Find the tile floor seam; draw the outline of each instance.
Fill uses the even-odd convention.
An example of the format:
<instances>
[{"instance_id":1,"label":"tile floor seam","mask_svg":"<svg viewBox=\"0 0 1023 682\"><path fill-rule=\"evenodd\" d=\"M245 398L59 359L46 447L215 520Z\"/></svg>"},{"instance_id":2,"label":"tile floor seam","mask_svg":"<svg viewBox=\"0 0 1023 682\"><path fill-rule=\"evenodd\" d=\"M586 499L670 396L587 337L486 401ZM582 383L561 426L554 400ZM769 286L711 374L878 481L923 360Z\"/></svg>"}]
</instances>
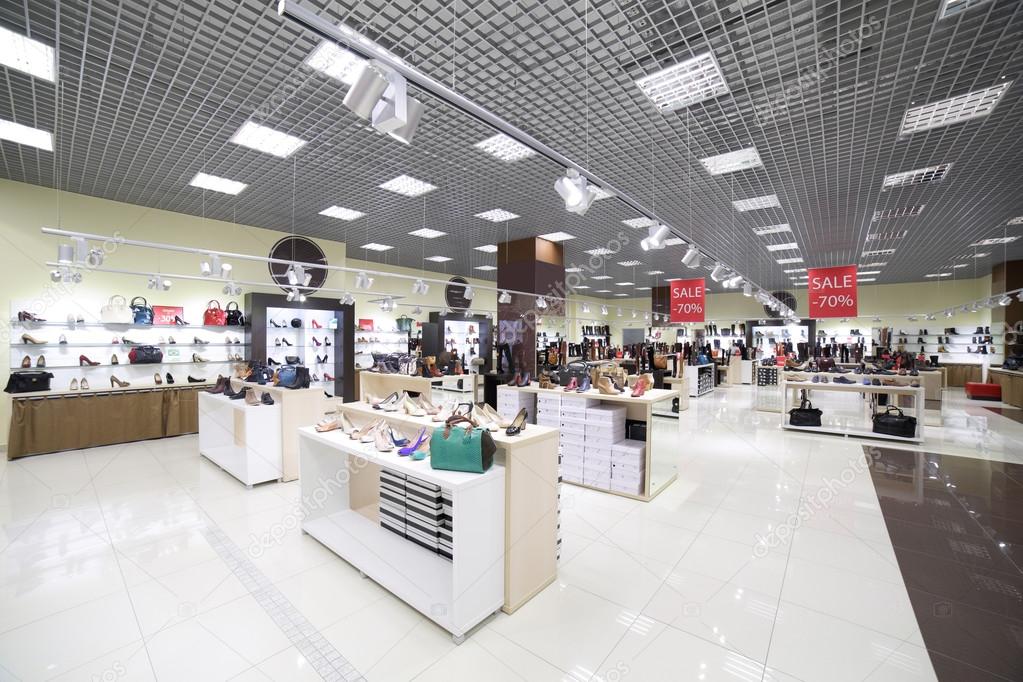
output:
<instances>
[{"instance_id":1,"label":"tile floor seam","mask_svg":"<svg viewBox=\"0 0 1023 682\"><path fill-rule=\"evenodd\" d=\"M542 661L564 675L569 675L570 673L538 653L534 652L519 644L495 629L490 628L488 623L487 629L490 633L506 641L509 645L521 650L534 657Z\"/></svg>"}]
</instances>

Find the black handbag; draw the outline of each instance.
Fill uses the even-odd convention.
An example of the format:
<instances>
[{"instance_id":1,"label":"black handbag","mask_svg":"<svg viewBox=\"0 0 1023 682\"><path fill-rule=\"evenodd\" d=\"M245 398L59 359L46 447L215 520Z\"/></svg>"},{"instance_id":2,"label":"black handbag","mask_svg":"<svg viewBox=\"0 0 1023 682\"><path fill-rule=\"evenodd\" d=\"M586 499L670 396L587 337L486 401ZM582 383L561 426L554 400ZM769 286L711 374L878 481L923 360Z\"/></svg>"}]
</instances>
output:
<instances>
[{"instance_id":1,"label":"black handbag","mask_svg":"<svg viewBox=\"0 0 1023 682\"><path fill-rule=\"evenodd\" d=\"M300 318L293 318L290 322L290 326L294 328L300 328L303 326L302 321Z\"/></svg>"},{"instance_id":2,"label":"black handbag","mask_svg":"<svg viewBox=\"0 0 1023 682\"><path fill-rule=\"evenodd\" d=\"M32 370L26 371L13 372L10 376L6 387L4 391L10 393L23 393L50 390L50 381L54 375L45 371Z\"/></svg>"},{"instance_id":3,"label":"black handbag","mask_svg":"<svg viewBox=\"0 0 1023 682\"><path fill-rule=\"evenodd\" d=\"M284 365L278 371L278 385L284 388L293 389L310 388L310 376L309 369L303 366L289 365Z\"/></svg>"},{"instance_id":4,"label":"black handbag","mask_svg":"<svg viewBox=\"0 0 1023 682\"><path fill-rule=\"evenodd\" d=\"M821 409L813 408L812 404L807 398L804 390L801 395L800 407L789 410L789 426L812 427L820 427L822 413Z\"/></svg>"},{"instance_id":5,"label":"black handbag","mask_svg":"<svg viewBox=\"0 0 1023 682\"><path fill-rule=\"evenodd\" d=\"M231 301L226 306L225 310L226 316L226 320L225 324L231 326L244 326L245 323L243 314L239 307L237 302Z\"/></svg>"},{"instance_id":6,"label":"black handbag","mask_svg":"<svg viewBox=\"0 0 1023 682\"><path fill-rule=\"evenodd\" d=\"M297 356L285 356L285 363L289 365L301 365L301 358Z\"/></svg>"},{"instance_id":7,"label":"black handbag","mask_svg":"<svg viewBox=\"0 0 1023 682\"><path fill-rule=\"evenodd\" d=\"M130 308L132 312L134 324L153 324L154 316L153 309L149 306L147 301L144 297L136 296L130 301ZM142 304L135 303L140 300Z\"/></svg>"},{"instance_id":8,"label":"black handbag","mask_svg":"<svg viewBox=\"0 0 1023 682\"><path fill-rule=\"evenodd\" d=\"M589 368L585 362L579 361L573 361L557 372L557 383L562 386L567 386L573 378L581 385L585 377L589 375Z\"/></svg>"},{"instance_id":9,"label":"black handbag","mask_svg":"<svg viewBox=\"0 0 1023 682\"><path fill-rule=\"evenodd\" d=\"M163 362L163 353L161 349L155 346L150 346L137 346L130 349L128 356L130 364L154 364Z\"/></svg>"},{"instance_id":10,"label":"black handbag","mask_svg":"<svg viewBox=\"0 0 1023 682\"><path fill-rule=\"evenodd\" d=\"M916 436L917 421L915 417L907 416L897 406L888 406L885 411L874 414L872 418L873 424L872 431L880 434L912 438Z\"/></svg>"}]
</instances>

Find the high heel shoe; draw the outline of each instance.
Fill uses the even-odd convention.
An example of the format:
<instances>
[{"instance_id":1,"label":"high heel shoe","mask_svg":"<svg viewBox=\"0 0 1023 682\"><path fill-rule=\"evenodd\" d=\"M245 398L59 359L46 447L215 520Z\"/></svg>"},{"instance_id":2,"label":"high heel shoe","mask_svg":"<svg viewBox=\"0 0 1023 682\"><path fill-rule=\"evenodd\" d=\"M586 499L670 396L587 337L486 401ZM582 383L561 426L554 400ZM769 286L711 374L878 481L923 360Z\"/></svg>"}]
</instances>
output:
<instances>
[{"instance_id":1,"label":"high heel shoe","mask_svg":"<svg viewBox=\"0 0 1023 682\"><path fill-rule=\"evenodd\" d=\"M39 340L35 338L31 335L26 333L21 336L22 343L24 344L41 345L47 343L45 340Z\"/></svg>"},{"instance_id":2,"label":"high heel shoe","mask_svg":"<svg viewBox=\"0 0 1023 682\"><path fill-rule=\"evenodd\" d=\"M386 427L387 435L391 440L394 446L399 447L403 447L409 445L409 439L405 437L398 437L394 430L390 427Z\"/></svg>"},{"instance_id":3,"label":"high heel shoe","mask_svg":"<svg viewBox=\"0 0 1023 682\"><path fill-rule=\"evenodd\" d=\"M387 434L391 430L386 425L382 425L375 430L373 441L375 449L380 452L389 452L394 449L394 445Z\"/></svg>"},{"instance_id":4,"label":"high heel shoe","mask_svg":"<svg viewBox=\"0 0 1023 682\"><path fill-rule=\"evenodd\" d=\"M122 388L126 387L130 385L130 383L119 379L115 376L111 375L110 379L111 387L115 386Z\"/></svg>"},{"instance_id":5,"label":"high heel shoe","mask_svg":"<svg viewBox=\"0 0 1023 682\"><path fill-rule=\"evenodd\" d=\"M198 354L197 353L193 353L192 358L193 363L203 363L207 362L207 360L203 358Z\"/></svg>"},{"instance_id":6,"label":"high heel shoe","mask_svg":"<svg viewBox=\"0 0 1023 682\"><path fill-rule=\"evenodd\" d=\"M645 375L641 375L635 382L631 393L631 397L636 398L643 396L647 389L647 383Z\"/></svg>"},{"instance_id":7,"label":"high heel shoe","mask_svg":"<svg viewBox=\"0 0 1023 682\"><path fill-rule=\"evenodd\" d=\"M110 364L113 365L117 365L119 364L119 360L117 355L116 354L112 354Z\"/></svg>"},{"instance_id":8,"label":"high heel shoe","mask_svg":"<svg viewBox=\"0 0 1023 682\"><path fill-rule=\"evenodd\" d=\"M410 416L419 417L427 416L425 410L408 396L407 394L403 394L403 398L401 402L403 411Z\"/></svg>"},{"instance_id":9,"label":"high heel shoe","mask_svg":"<svg viewBox=\"0 0 1023 682\"><path fill-rule=\"evenodd\" d=\"M372 420L360 428L355 429L349 434L352 439L362 442L369 442L372 438L371 433L377 426L383 423L383 420L378 419L376 420ZM363 440L367 438L368 436L368 440Z\"/></svg>"},{"instance_id":10,"label":"high heel shoe","mask_svg":"<svg viewBox=\"0 0 1023 682\"><path fill-rule=\"evenodd\" d=\"M100 363L96 361L92 361L84 355L80 355L79 358L80 366L98 366Z\"/></svg>"},{"instance_id":11,"label":"high heel shoe","mask_svg":"<svg viewBox=\"0 0 1023 682\"><path fill-rule=\"evenodd\" d=\"M572 377L568 383L563 390L566 392L574 391L578 389L578 383L576 377Z\"/></svg>"},{"instance_id":12,"label":"high heel shoe","mask_svg":"<svg viewBox=\"0 0 1023 682\"><path fill-rule=\"evenodd\" d=\"M315 329L319 329L323 327L322 326L317 320L313 319L311 322L311 327Z\"/></svg>"},{"instance_id":13,"label":"high heel shoe","mask_svg":"<svg viewBox=\"0 0 1023 682\"><path fill-rule=\"evenodd\" d=\"M30 368L32 364L32 361L29 355L25 355L21 362L21 368Z\"/></svg>"},{"instance_id":14,"label":"high heel shoe","mask_svg":"<svg viewBox=\"0 0 1023 682\"><path fill-rule=\"evenodd\" d=\"M158 373L154 373L154 383L157 385L162 385L163 381L162 377Z\"/></svg>"},{"instance_id":15,"label":"high heel shoe","mask_svg":"<svg viewBox=\"0 0 1023 682\"><path fill-rule=\"evenodd\" d=\"M385 398L373 404L374 409L379 409L385 411L398 411L399 395L396 391Z\"/></svg>"},{"instance_id":16,"label":"high heel shoe","mask_svg":"<svg viewBox=\"0 0 1023 682\"><path fill-rule=\"evenodd\" d=\"M62 333L59 337L59 339L58 343L64 345L68 343L66 336Z\"/></svg>"},{"instance_id":17,"label":"high heel shoe","mask_svg":"<svg viewBox=\"0 0 1023 682\"><path fill-rule=\"evenodd\" d=\"M531 377L529 372L525 372L521 378L517 386L522 387L528 387L531 382Z\"/></svg>"},{"instance_id":18,"label":"high heel shoe","mask_svg":"<svg viewBox=\"0 0 1023 682\"><path fill-rule=\"evenodd\" d=\"M596 383L596 387L601 395L618 395L618 391L615 387L610 378L606 376L601 376Z\"/></svg>"},{"instance_id":19,"label":"high heel shoe","mask_svg":"<svg viewBox=\"0 0 1023 682\"><path fill-rule=\"evenodd\" d=\"M88 383L87 379L83 378L80 382L79 386L81 390L85 391L90 389L89 383Z\"/></svg>"},{"instance_id":20,"label":"high heel shoe","mask_svg":"<svg viewBox=\"0 0 1023 682\"><path fill-rule=\"evenodd\" d=\"M329 337L325 336L324 341L324 345L327 346L331 346L332 344Z\"/></svg>"},{"instance_id":21,"label":"high heel shoe","mask_svg":"<svg viewBox=\"0 0 1023 682\"><path fill-rule=\"evenodd\" d=\"M73 378L70 383L69 388L70 391L77 391L79 388L79 383L77 378Z\"/></svg>"},{"instance_id":22,"label":"high heel shoe","mask_svg":"<svg viewBox=\"0 0 1023 682\"><path fill-rule=\"evenodd\" d=\"M411 455L421 447L426 439L426 432L427 430L424 426L419 433L415 441L411 444L406 443L406 446L401 448L397 453L401 456L407 456Z\"/></svg>"},{"instance_id":23,"label":"high heel shoe","mask_svg":"<svg viewBox=\"0 0 1023 682\"><path fill-rule=\"evenodd\" d=\"M261 401L255 394L255 390L250 390L245 392L244 400L247 405L252 406L257 406L261 405Z\"/></svg>"},{"instance_id":24,"label":"high heel shoe","mask_svg":"<svg viewBox=\"0 0 1023 682\"><path fill-rule=\"evenodd\" d=\"M282 345L279 337L275 337L274 344L274 345L279 347L280 346Z\"/></svg>"},{"instance_id":25,"label":"high heel shoe","mask_svg":"<svg viewBox=\"0 0 1023 682\"><path fill-rule=\"evenodd\" d=\"M432 404L425 394L420 394L414 401L429 415L435 415L440 412L440 408Z\"/></svg>"},{"instance_id":26,"label":"high heel shoe","mask_svg":"<svg viewBox=\"0 0 1023 682\"><path fill-rule=\"evenodd\" d=\"M186 326L188 323L181 318L180 316L176 315L175 314L173 321L174 325Z\"/></svg>"},{"instance_id":27,"label":"high heel shoe","mask_svg":"<svg viewBox=\"0 0 1023 682\"><path fill-rule=\"evenodd\" d=\"M487 417L500 428L506 428L510 426L510 422L506 421L493 407L486 403L479 403L478 406Z\"/></svg>"},{"instance_id":28,"label":"high heel shoe","mask_svg":"<svg viewBox=\"0 0 1023 682\"><path fill-rule=\"evenodd\" d=\"M507 386L520 386L522 377L520 373L516 372L513 378L507 382Z\"/></svg>"},{"instance_id":29,"label":"high heel shoe","mask_svg":"<svg viewBox=\"0 0 1023 682\"><path fill-rule=\"evenodd\" d=\"M580 385L577 389L577 393L584 393L589 391L592 387L590 376L586 375Z\"/></svg>"},{"instance_id":30,"label":"high heel shoe","mask_svg":"<svg viewBox=\"0 0 1023 682\"><path fill-rule=\"evenodd\" d=\"M356 432L357 429L344 412L341 412L339 418L340 425L341 429L345 434L350 435Z\"/></svg>"},{"instance_id":31,"label":"high heel shoe","mask_svg":"<svg viewBox=\"0 0 1023 682\"><path fill-rule=\"evenodd\" d=\"M280 328L284 326L282 325L277 323L275 320L271 319L270 321L270 325L275 328Z\"/></svg>"},{"instance_id":32,"label":"high heel shoe","mask_svg":"<svg viewBox=\"0 0 1023 682\"><path fill-rule=\"evenodd\" d=\"M18 311L18 320L24 322L24 321L39 322L45 322L46 320L38 317L31 313L26 311Z\"/></svg>"},{"instance_id":33,"label":"high heel shoe","mask_svg":"<svg viewBox=\"0 0 1023 682\"><path fill-rule=\"evenodd\" d=\"M322 344L316 337L312 337L312 340L315 346L318 347L322 346Z\"/></svg>"},{"instance_id":34,"label":"high heel shoe","mask_svg":"<svg viewBox=\"0 0 1023 682\"><path fill-rule=\"evenodd\" d=\"M290 347L294 345L293 344L285 338L282 338L282 344Z\"/></svg>"},{"instance_id":35,"label":"high heel shoe","mask_svg":"<svg viewBox=\"0 0 1023 682\"><path fill-rule=\"evenodd\" d=\"M490 416L479 407L474 405L470 415L470 419L477 423L479 427L493 432L498 430L498 424L493 421Z\"/></svg>"},{"instance_id":36,"label":"high heel shoe","mask_svg":"<svg viewBox=\"0 0 1023 682\"><path fill-rule=\"evenodd\" d=\"M506 435L511 436L517 435L526 428L526 420L527 412L525 408L521 408L512 422L506 429Z\"/></svg>"},{"instance_id":37,"label":"high heel shoe","mask_svg":"<svg viewBox=\"0 0 1023 682\"><path fill-rule=\"evenodd\" d=\"M168 372L165 375L165 377L167 384L173 384L176 382L175 381L172 375Z\"/></svg>"}]
</instances>

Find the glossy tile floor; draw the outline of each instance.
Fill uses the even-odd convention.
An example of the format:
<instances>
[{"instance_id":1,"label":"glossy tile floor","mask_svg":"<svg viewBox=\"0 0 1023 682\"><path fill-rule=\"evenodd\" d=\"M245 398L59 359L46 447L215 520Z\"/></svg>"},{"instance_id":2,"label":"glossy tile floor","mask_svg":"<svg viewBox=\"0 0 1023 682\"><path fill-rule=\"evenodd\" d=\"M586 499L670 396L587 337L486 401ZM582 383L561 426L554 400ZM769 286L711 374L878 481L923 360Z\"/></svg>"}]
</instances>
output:
<instances>
[{"instance_id":1,"label":"glossy tile floor","mask_svg":"<svg viewBox=\"0 0 1023 682\"><path fill-rule=\"evenodd\" d=\"M302 680L306 679L433 680L637 680L915 681L936 679L860 441L780 431L778 414L751 411L752 389L731 386L693 402L680 421L689 434L678 454L679 479L649 505L565 485L563 518L564 550L558 581L513 615L497 614L457 647L448 635L297 530L299 483L264 485L250 491L197 455L195 436L30 458L0 465L0 680ZM926 452L1023 464L1023 424L963 399L959 393L946 400L946 427L929 431Z\"/></svg>"}]
</instances>

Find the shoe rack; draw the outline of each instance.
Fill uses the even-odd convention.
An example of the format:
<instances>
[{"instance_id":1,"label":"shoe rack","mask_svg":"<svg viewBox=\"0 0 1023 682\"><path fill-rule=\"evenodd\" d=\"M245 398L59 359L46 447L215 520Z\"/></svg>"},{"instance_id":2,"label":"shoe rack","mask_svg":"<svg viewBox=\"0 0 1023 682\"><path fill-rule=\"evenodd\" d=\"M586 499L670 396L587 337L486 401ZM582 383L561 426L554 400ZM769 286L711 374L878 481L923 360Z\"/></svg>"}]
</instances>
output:
<instances>
[{"instance_id":1,"label":"shoe rack","mask_svg":"<svg viewBox=\"0 0 1023 682\"><path fill-rule=\"evenodd\" d=\"M684 374L688 381L689 391L689 396L695 398L706 395L714 391L715 385L715 365L711 363L700 365L685 365L683 369Z\"/></svg>"},{"instance_id":2,"label":"shoe rack","mask_svg":"<svg viewBox=\"0 0 1023 682\"><path fill-rule=\"evenodd\" d=\"M282 401L275 400L273 405L248 405L244 399L231 399L224 395L201 392L199 396L199 453L240 481L248 488L259 483L284 480L282 444ZM257 394L266 387L253 387Z\"/></svg>"},{"instance_id":3,"label":"shoe rack","mask_svg":"<svg viewBox=\"0 0 1023 682\"><path fill-rule=\"evenodd\" d=\"M298 356L301 364L309 369L313 387L330 397L341 397L349 401L355 397L354 341L354 305L340 305L336 299L309 297L305 302L289 301L282 295L251 293L244 296L244 310L251 329L252 359L270 364L271 359L276 363L285 364L285 356ZM293 319L298 321L298 327L290 325Z\"/></svg>"},{"instance_id":4,"label":"shoe rack","mask_svg":"<svg viewBox=\"0 0 1023 682\"><path fill-rule=\"evenodd\" d=\"M493 364L493 323L488 315L474 315L470 317L455 314L449 315L434 311L429 313L429 322L423 323L421 330L421 357L438 357L438 364L442 353L448 352L451 356L453 368L454 354L457 353L460 360L464 354L466 365L462 370L468 374L472 359L482 357L484 364L476 370L482 374L491 371Z\"/></svg>"}]
</instances>

